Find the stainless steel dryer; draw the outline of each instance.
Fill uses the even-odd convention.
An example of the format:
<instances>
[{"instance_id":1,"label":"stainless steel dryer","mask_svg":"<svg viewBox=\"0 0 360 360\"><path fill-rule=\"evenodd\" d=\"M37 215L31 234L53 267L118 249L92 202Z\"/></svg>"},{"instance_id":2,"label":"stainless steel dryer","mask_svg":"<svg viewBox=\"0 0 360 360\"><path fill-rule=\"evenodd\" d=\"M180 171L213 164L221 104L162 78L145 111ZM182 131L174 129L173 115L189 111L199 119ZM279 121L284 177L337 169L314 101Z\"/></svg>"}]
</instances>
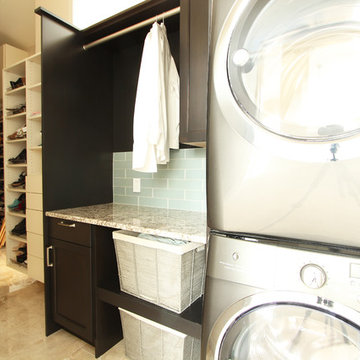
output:
<instances>
[{"instance_id":1,"label":"stainless steel dryer","mask_svg":"<svg viewBox=\"0 0 360 360\"><path fill-rule=\"evenodd\" d=\"M299 238L314 241L360 246L360 65L360 0L212 0L212 30L209 99L208 153L208 207L209 227L221 231Z\"/></svg>"},{"instance_id":2,"label":"stainless steel dryer","mask_svg":"<svg viewBox=\"0 0 360 360\"><path fill-rule=\"evenodd\" d=\"M210 247L206 284L202 346L202 360L336 360L340 359L353 360L360 360L360 264L359 251L354 253L341 253L342 249L329 248L313 245L311 249L299 249L298 245L294 248L294 243L251 238L237 239L211 234Z\"/></svg>"}]
</instances>

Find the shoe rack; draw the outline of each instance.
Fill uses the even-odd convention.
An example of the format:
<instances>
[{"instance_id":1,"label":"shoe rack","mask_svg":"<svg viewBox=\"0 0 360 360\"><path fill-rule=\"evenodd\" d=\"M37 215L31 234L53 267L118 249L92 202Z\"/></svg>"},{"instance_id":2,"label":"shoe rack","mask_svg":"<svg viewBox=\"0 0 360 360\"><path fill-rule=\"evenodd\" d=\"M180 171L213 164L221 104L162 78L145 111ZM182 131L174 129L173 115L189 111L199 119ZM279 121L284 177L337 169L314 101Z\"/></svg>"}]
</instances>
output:
<instances>
[{"instance_id":1,"label":"shoe rack","mask_svg":"<svg viewBox=\"0 0 360 360\"><path fill-rule=\"evenodd\" d=\"M3 224L5 214L4 203L4 178L3 157L3 112L2 101L0 101L0 223ZM0 248L3 246L4 242L0 237Z\"/></svg>"},{"instance_id":2,"label":"shoe rack","mask_svg":"<svg viewBox=\"0 0 360 360\"><path fill-rule=\"evenodd\" d=\"M41 112L41 57L39 53L2 70L3 75L4 159L4 181L5 203L7 265L27 274L35 279L43 282L43 251L42 200L42 155Z\"/></svg>"}]
</instances>

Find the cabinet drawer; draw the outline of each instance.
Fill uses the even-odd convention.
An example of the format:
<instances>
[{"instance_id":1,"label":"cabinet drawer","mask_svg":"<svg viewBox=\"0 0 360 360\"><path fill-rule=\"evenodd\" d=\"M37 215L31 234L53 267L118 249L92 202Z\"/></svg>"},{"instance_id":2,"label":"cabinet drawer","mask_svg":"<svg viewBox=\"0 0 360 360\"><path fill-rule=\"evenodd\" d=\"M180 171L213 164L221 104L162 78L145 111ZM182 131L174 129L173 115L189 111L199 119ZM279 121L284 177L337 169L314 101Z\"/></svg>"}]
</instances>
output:
<instances>
[{"instance_id":1,"label":"cabinet drawer","mask_svg":"<svg viewBox=\"0 0 360 360\"><path fill-rule=\"evenodd\" d=\"M34 210L27 209L26 214L27 219L26 224L26 230L33 233L43 235L43 213L42 211Z\"/></svg>"},{"instance_id":2,"label":"cabinet drawer","mask_svg":"<svg viewBox=\"0 0 360 360\"><path fill-rule=\"evenodd\" d=\"M27 232L28 255L32 255L42 259L43 257L43 236L35 233Z\"/></svg>"},{"instance_id":3,"label":"cabinet drawer","mask_svg":"<svg viewBox=\"0 0 360 360\"><path fill-rule=\"evenodd\" d=\"M26 196L26 205L27 209L37 210L42 211L43 208L42 203L42 194L32 193L28 193L27 191Z\"/></svg>"},{"instance_id":4,"label":"cabinet drawer","mask_svg":"<svg viewBox=\"0 0 360 360\"><path fill-rule=\"evenodd\" d=\"M26 190L29 192L33 193L37 193L42 194L42 175L27 175L26 180Z\"/></svg>"},{"instance_id":5,"label":"cabinet drawer","mask_svg":"<svg viewBox=\"0 0 360 360\"><path fill-rule=\"evenodd\" d=\"M44 264L43 259L32 255L28 255L28 276L43 283L44 283Z\"/></svg>"},{"instance_id":6,"label":"cabinet drawer","mask_svg":"<svg viewBox=\"0 0 360 360\"><path fill-rule=\"evenodd\" d=\"M91 225L74 221L55 218L49 218L49 235L50 237L70 242L81 245L91 247Z\"/></svg>"}]
</instances>

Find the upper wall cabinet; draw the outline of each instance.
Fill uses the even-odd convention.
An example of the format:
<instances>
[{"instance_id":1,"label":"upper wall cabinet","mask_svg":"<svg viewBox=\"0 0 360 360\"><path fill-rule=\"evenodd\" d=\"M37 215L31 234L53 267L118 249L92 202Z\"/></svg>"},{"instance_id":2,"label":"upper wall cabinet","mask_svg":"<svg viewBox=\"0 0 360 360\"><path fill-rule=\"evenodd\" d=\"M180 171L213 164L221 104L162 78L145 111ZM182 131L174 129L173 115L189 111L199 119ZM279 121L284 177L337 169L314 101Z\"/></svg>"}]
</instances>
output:
<instances>
[{"instance_id":1,"label":"upper wall cabinet","mask_svg":"<svg viewBox=\"0 0 360 360\"><path fill-rule=\"evenodd\" d=\"M205 146L206 138L207 108L207 96L209 45L209 0L181 0L180 33L180 112L181 119L180 134L180 142L186 144L190 144L198 146Z\"/></svg>"},{"instance_id":2,"label":"upper wall cabinet","mask_svg":"<svg viewBox=\"0 0 360 360\"><path fill-rule=\"evenodd\" d=\"M162 20L161 13L175 8L180 5L180 21L178 15L173 16L165 19L168 37L172 53L180 74L180 143L204 146L206 139L208 67L209 0L151 0L134 7L83 31L86 42L90 42L151 18L158 16L158 21ZM132 124L138 76L144 40L151 25L147 25L113 39L106 44L96 46L101 48L111 47L113 60L113 78L116 79L113 84L114 151L131 151L133 142L132 135Z\"/></svg>"}]
</instances>

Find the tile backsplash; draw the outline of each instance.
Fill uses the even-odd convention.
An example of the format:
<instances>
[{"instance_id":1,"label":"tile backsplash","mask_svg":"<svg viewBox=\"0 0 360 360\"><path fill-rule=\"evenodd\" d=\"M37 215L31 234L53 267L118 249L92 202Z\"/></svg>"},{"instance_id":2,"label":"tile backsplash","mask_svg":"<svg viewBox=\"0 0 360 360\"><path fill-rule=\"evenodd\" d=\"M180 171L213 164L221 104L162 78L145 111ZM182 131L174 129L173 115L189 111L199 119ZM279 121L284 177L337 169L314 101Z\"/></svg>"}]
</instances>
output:
<instances>
[{"instance_id":1,"label":"tile backsplash","mask_svg":"<svg viewBox=\"0 0 360 360\"><path fill-rule=\"evenodd\" d=\"M199 211L206 212L206 150L202 148L196 149L191 149L171 150L170 161L167 165L158 165L158 169L157 173L143 173L132 170L132 152L113 153L113 202L117 203L173 209ZM140 178L140 192L133 192L133 178Z\"/></svg>"}]
</instances>

